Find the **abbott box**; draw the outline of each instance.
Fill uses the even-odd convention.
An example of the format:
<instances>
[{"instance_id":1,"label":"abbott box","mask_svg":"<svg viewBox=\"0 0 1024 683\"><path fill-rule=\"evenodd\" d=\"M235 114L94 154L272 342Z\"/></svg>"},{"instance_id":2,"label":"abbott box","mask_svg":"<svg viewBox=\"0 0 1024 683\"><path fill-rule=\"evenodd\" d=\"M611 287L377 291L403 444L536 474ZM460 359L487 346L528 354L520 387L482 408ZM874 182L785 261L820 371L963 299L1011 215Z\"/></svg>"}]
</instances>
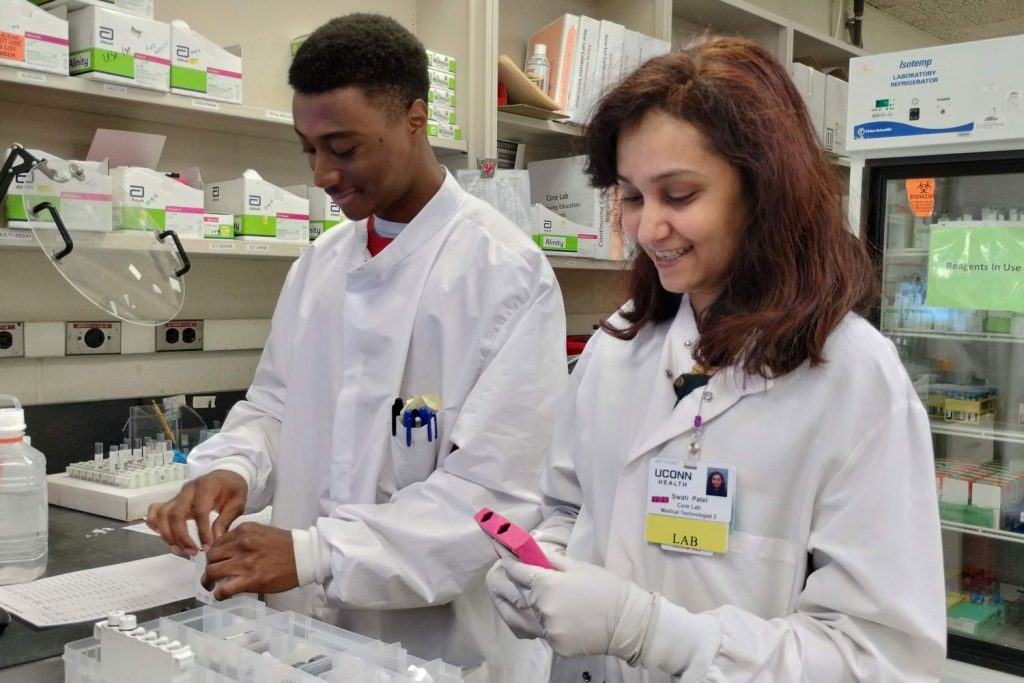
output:
<instances>
[{"instance_id":1,"label":"abbott box","mask_svg":"<svg viewBox=\"0 0 1024 683\"><path fill-rule=\"evenodd\" d=\"M541 204L534 204L531 210L531 218L533 222L533 239L542 250L586 258L613 260L623 260L623 244L620 236L607 229L597 229L575 223L557 214Z\"/></svg>"},{"instance_id":2,"label":"abbott box","mask_svg":"<svg viewBox=\"0 0 1024 683\"><path fill-rule=\"evenodd\" d=\"M533 162L528 164L531 197L549 210L583 229L578 235L579 248L575 253L580 256L592 258L619 259L623 258L621 239L613 237L611 227L611 200L607 192L591 187L583 171L585 156L574 157ZM535 229L535 235L543 235L543 231Z\"/></svg>"},{"instance_id":3,"label":"abbott box","mask_svg":"<svg viewBox=\"0 0 1024 683\"><path fill-rule=\"evenodd\" d=\"M207 212L234 214L235 237L261 239L274 238L285 241L309 242L309 200L263 180L258 173L250 169L244 172L241 178L208 184L205 189L205 204Z\"/></svg>"},{"instance_id":4,"label":"abbott box","mask_svg":"<svg viewBox=\"0 0 1024 683\"><path fill-rule=\"evenodd\" d=\"M198 238L203 235L204 198L203 191L152 169L132 167L118 167L111 170L111 178L113 182L113 214L115 230L174 230L181 238ZM199 185L198 178L192 183Z\"/></svg>"},{"instance_id":5,"label":"abbott box","mask_svg":"<svg viewBox=\"0 0 1024 683\"><path fill-rule=\"evenodd\" d=\"M169 88L170 70L170 24L125 14L112 10L90 6L68 14L70 47L70 74L97 80L167 92Z\"/></svg>"},{"instance_id":6,"label":"abbott box","mask_svg":"<svg viewBox=\"0 0 1024 683\"><path fill-rule=\"evenodd\" d=\"M428 121L426 133L430 137L452 140L458 141L462 139L460 126L436 121Z\"/></svg>"},{"instance_id":7,"label":"abbott box","mask_svg":"<svg viewBox=\"0 0 1024 683\"><path fill-rule=\"evenodd\" d=\"M314 241L325 232L335 226L348 220L340 208L324 190L315 186L298 185L286 187L284 189L298 196L307 198L309 202L309 241Z\"/></svg>"},{"instance_id":8,"label":"abbott box","mask_svg":"<svg viewBox=\"0 0 1024 683\"><path fill-rule=\"evenodd\" d=\"M16 228L56 228L49 212L42 212L33 217L29 215L29 208L41 202L51 202L56 208L68 230L100 232L110 232L112 228L112 186L106 162L66 161L40 150L26 150L37 159L45 160L47 168L54 172L54 180L38 168L28 173L15 175L6 201L8 226Z\"/></svg>"},{"instance_id":9,"label":"abbott box","mask_svg":"<svg viewBox=\"0 0 1024 683\"><path fill-rule=\"evenodd\" d=\"M219 214L205 213L203 216L203 237L207 239L234 239L234 216L227 214Z\"/></svg>"},{"instance_id":10,"label":"abbott box","mask_svg":"<svg viewBox=\"0 0 1024 683\"><path fill-rule=\"evenodd\" d=\"M66 6L68 10L76 10L88 7L97 7L115 10L119 12L146 18L152 18L154 13L154 0L31 0L35 5L40 5L48 11L57 7Z\"/></svg>"},{"instance_id":11,"label":"abbott box","mask_svg":"<svg viewBox=\"0 0 1024 683\"><path fill-rule=\"evenodd\" d=\"M806 65L794 62L790 66L790 74L807 107L813 126L819 140L824 141L825 92L826 86L826 74Z\"/></svg>"},{"instance_id":12,"label":"abbott box","mask_svg":"<svg viewBox=\"0 0 1024 683\"><path fill-rule=\"evenodd\" d=\"M67 75L69 54L68 29L67 22L36 7L26 0L0 0L0 65Z\"/></svg>"},{"instance_id":13,"label":"abbott box","mask_svg":"<svg viewBox=\"0 0 1024 683\"><path fill-rule=\"evenodd\" d=\"M239 46L222 48L193 30L183 21L174 21L171 25L171 50L170 89L172 93L195 96L237 104L242 104L242 62Z\"/></svg>"}]
</instances>

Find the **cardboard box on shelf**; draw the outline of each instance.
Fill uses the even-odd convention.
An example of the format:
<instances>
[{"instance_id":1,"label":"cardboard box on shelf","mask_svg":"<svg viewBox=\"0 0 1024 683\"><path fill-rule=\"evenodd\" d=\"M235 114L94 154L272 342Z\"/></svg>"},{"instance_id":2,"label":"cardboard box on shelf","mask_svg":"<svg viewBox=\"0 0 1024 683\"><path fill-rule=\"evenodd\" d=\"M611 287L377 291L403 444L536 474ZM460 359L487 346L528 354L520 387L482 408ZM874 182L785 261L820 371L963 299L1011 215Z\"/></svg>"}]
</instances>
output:
<instances>
[{"instance_id":1,"label":"cardboard box on shelf","mask_svg":"<svg viewBox=\"0 0 1024 683\"><path fill-rule=\"evenodd\" d=\"M328 230L348 220L340 208L324 190L315 186L297 185L284 187L284 189L300 197L305 197L309 202L309 241L314 241Z\"/></svg>"},{"instance_id":2,"label":"cardboard box on shelf","mask_svg":"<svg viewBox=\"0 0 1024 683\"><path fill-rule=\"evenodd\" d=\"M461 127L458 125L453 125L441 122L432 122L427 123L427 136L458 141L462 139L461 134Z\"/></svg>"},{"instance_id":3,"label":"cardboard box on shelf","mask_svg":"<svg viewBox=\"0 0 1024 683\"><path fill-rule=\"evenodd\" d=\"M144 18L152 18L154 14L154 6L155 0L29 0L33 3L48 11L65 6L70 11L76 10L88 7L97 7L114 10L119 12Z\"/></svg>"},{"instance_id":4,"label":"cardboard box on shelf","mask_svg":"<svg viewBox=\"0 0 1024 683\"><path fill-rule=\"evenodd\" d=\"M174 21L171 25L171 53L170 88L172 93L199 97L238 104L242 104L242 67L241 50L239 46L220 47L189 27L184 21Z\"/></svg>"},{"instance_id":5,"label":"cardboard box on shelf","mask_svg":"<svg viewBox=\"0 0 1024 683\"><path fill-rule=\"evenodd\" d=\"M48 168L55 173L56 179L52 179L38 169L14 177L6 201L6 214L9 227L18 228L57 228L48 212L31 215L30 208L42 202L50 202L56 207L66 227L72 231L107 232L112 231L112 184L107 162L67 161L41 150L25 150L37 159L45 160ZM73 169L80 169L81 177L77 178Z\"/></svg>"},{"instance_id":6,"label":"cardboard box on shelf","mask_svg":"<svg viewBox=\"0 0 1024 683\"><path fill-rule=\"evenodd\" d=\"M825 99L826 83L826 74L812 67L805 64L795 62L790 65L790 74L807 107L814 130L819 140L824 140Z\"/></svg>"},{"instance_id":7,"label":"cardboard box on shelf","mask_svg":"<svg viewBox=\"0 0 1024 683\"><path fill-rule=\"evenodd\" d=\"M204 198L198 169L193 168L179 173L189 181L184 183L161 172L146 168L123 166L110 170L113 187L113 218L115 230L147 230L154 231L173 230L180 238L201 238L204 232Z\"/></svg>"},{"instance_id":8,"label":"cardboard box on shelf","mask_svg":"<svg viewBox=\"0 0 1024 683\"><path fill-rule=\"evenodd\" d=\"M64 75L68 75L69 46L67 21L38 8L26 0L0 0L0 65Z\"/></svg>"},{"instance_id":9,"label":"cardboard box on shelf","mask_svg":"<svg viewBox=\"0 0 1024 683\"><path fill-rule=\"evenodd\" d=\"M210 239L234 239L234 216L227 214L203 213L203 238Z\"/></svg>"},{"instance_id":10,"label":"cardboard box on shelf","mask_svg":"<svg viewBox=\"0 0 1024 683\"><path fill-rule=\"evenodd\" d=\"M234 216L235 234L237 238L274 239L285 241L305 243L309 241L309 200L266 181L255 171L250 169L245 171L240 178L207 184L205 188L205 208L208 213L228 213Z\"/></svg>"},{"instance_id":11,"label":"cardboard box on shelf","mask_svg":"<svg viewBox=\"0 0 1024 683\"><path fill-rule=\"evenodd\" d=\"M558 243L553 237L560 230L576 240L566 240L565 245L576 243L576 250L562 249L584 257L617 260L625 258L621 229L615 229L617 223L612 220L614 207L609 193L591 187L583 171L585 156L568 157L528 163L531 200L569 222L561 223L540 212L536 220L534 233L542 248L555 249ZM548 227L545 221L552 222Z\"/></svg>"},{"instance_id":12,"label":"cardboard box on shelf","mask_svg":"<svg viewBox=\"0 0 1024 683\"><path fill-rule=\"evenodd\" d=\"M71 75L85 78L167 92L170 88L170 25L160 22L90 5L68 14L70 50L69 62Z\"/></svg>"},{"instance_id":13,"label":"cardboard box on shelf","mask_svg":"<svg viewBox=\"0 0 1024 683\"><path fill-rule=\"evenodd\" d=\"M847 99L848 85L845 81L830 75L825 76L825 87L823 125L823 145L826 151L839 155L847 155L845 142L846 134Z\"/></svg>"}]
</instances>

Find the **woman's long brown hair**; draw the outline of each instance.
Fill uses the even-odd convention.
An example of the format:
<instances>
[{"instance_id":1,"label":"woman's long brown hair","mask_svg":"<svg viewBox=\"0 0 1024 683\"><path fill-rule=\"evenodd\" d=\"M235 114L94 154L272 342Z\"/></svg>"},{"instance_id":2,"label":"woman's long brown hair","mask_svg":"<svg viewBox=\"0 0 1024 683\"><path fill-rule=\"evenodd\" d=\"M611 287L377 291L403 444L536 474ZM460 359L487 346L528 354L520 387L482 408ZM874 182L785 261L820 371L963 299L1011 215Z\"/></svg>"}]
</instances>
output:
<instances>
[{"instance_id":1,"label":"woman's long brown hair","mask_svg":"<svg viewBox=\"0 0 1024 683\"><path fill-rule=\"evenodd\" d=\"M602 99L583 137L588 158L587 172L595 188L617 184L617 147L620 132L638 124L649 111L663 111L695 126L704 134L711 149L735 167L740 174L746 219L724 289L699 320L701 335L693 356L705 367L720 368L740 362L747 373L779 377L810 359L811 365L822 363L825 340L849 311L864 311L872 305L878 289L876 270L864 244L846 228L839 177L819 145L804 104L786 69L767 50L745 39L711 36L683 50L647 61ZM621 329L606 322L603 329L620 339L632 339L644 326L674 317L682 295L664 290L652 260L641 251L634 261L630 284L632 308L623 313L627 325Z\"/></svg>"}]
</instances>

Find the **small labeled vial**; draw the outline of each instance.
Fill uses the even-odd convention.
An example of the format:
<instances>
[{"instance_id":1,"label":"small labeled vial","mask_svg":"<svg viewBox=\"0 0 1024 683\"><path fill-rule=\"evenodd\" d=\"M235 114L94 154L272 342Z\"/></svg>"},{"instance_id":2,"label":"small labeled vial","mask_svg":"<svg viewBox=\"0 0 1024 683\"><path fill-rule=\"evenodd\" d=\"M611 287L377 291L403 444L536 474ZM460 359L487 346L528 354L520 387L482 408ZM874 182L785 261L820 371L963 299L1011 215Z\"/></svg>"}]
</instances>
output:
<instances>
[{"instance_id":1,"label":"small labeled vial","mask_svg":"<svg viewBox=\"0 0 1024 683\"><path fill-rule=\"evenodd\" d=\"M547 54L547 48L546 44L540 43L534 44L534 52L529 58L526 65L525 74L529 80L535 84L543 93L548 94L550 78L550 64Z\"/></svg>"}]
</instances>

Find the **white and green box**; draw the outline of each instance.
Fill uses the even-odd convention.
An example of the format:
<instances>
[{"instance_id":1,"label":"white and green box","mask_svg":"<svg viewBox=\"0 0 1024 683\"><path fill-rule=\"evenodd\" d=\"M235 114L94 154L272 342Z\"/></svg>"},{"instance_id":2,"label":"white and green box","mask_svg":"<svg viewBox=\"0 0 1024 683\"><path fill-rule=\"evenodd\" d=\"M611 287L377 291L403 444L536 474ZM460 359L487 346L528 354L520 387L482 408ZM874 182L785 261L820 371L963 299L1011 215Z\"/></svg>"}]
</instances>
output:
<instances>
[{"instance_id":1,"label":"white and green box","mask_svg":"<svg viewBox=\"0 0 1024 683\"><path fill-rule=\"evenodd\" d=\"M172 93L199 97L237 104L242 104L242 62L239 46L221 47L190 28L184 21L174 21L171 25L171 48L170 89Z\"/></svg>"},{"instance_id":2,"label":"white and green box","mask_svg":"<svg viewBox=\"0 0 1024 683\"><path fill-rule=\"evenodd\" d=\"M203 235L204 196L202 190L187 185L162 173L148 168L128 167L118 167L111 170L111 177L113 184L113 214L115 230L149 230L153 231L174 230L181 238L199 238Z\"/></svg>"},{"instance_id":3,"label":"white and green box","mask_svg":"<svg viewBox=\"0 0 1024 683\"><path fill-rule=\"evenodd\" d=\"M531 211L533 223L533 239L542 250L585 258L616 260L624 259L621 241L606 228L596 228L578 224L552 211L542 204L534 204Z\"/></svg>"},{"instance_id":4,"label":"white and green box","mask_svg":"<svg viewBox=\"0 0 1024 683\"><path fill-rule=\"evenodd\" d=\"M325 232L335 226L348 220L340 208L323 189L315 186L297 185L283 188L300 197L306 197L309 202L309 241L314 241Z\"/></svg>"},{"instance_id":5,"label":"white and green box","mask_svg":"<svg viewBox=\"0 0 1024 683\"><path fill-rule=\"evenodd\" d=\"M89 6L72 12L68 15L70 48L70 71L71 75L124 85L128 85L165 92L170 90L170 25L165 23L94 6Z\"/></svg>"},{"instance_id":6,"label":"white and green box","mask_svg":"<svg viewBox=\"0 0 1024 683\"><path fill-rule=\"evenodd\" d=\"M234 214L235 238L250 239L273 239L304 243L309 241L309 200L298 196L266 181L256 172L249 169L240 178L208 184L205 189L205 205L207 213L219 213Z\"/></svg>"},{"instance_id":7,"label":"white and green box","mask_svg":"<svg viewBox=\"0 0 1024 683\"><path fill-rule=\"evenodd\" d=\"M25 150L38 159L45 159L48 167L58 173L57 178L70 178L65 182L56 182L37 169L27 173L15 175L6 200L8 226L16 228L56 228L49 212L42 212L33 217L29 213L29 208L42 202L50 202L56 207L66 227L73 231L110 232L112 228L112 185L106 162L66 161L40 150ZM81 171L81 180L72 177L72 165ZM5 157L11 150L4 150Z\"/></svg>"},{"instance_id":8,"label":"white and green box","mask_svg":"<svg viewBox=\"0 0 1024 683\"><path fill-rule=\"evenodd\" d=\"M66 6L68 10L72 11L92 6L109 9L144 18L152 18L154 14L154 0L31 0L35 5L40 5L48 11L57 7Z\"/></svg>"},{"instance_id":9,"label":"white and green box","mask_svg":"<svg viewBox=\"0 0 1024 683\"><path fill-rule=\"evenodd\" d=\"M65 20L41 10L25 0L0 0L0 65L64 75L68 75L68 24Z\"/></svg>"},{"instance_id":10,"label":"white and green box","mask_svg":"<svg viewBox=\"0 0 1024 683\"><path fill-rule=\"evenodd\" d=\"M428 104L428 120L454 125L456 122L455 109L446 106L434 104Z\"/></svg>"},{"instance_id":11,"label":"white and green box","mask_svg":"<svg viewBox=\"0 0 1024 683\"><path fill-rule=\"evenodd\" d=\"M590 258L617 259L623 258L621 235L613 234L611 216L611 201L608 193L592 187L584 172L585 156L570 157L532 162L528 164L531 198L551 212L567 220L571 225L580 227L578 231L568 234L578 238L577 255ZM535 226L534 235L545 233ZM538 219L542 226L544 219ZM541 243L542 248L550 248Z\"/></svg>"},{"instance_id":12,"label":"white and green box","mask_svg":"<svg viewBox=\"0 0 1024 683\"><path fill-rule=\"evenodd\" d=\"M428 67L440 71L447 72L452 74L456 74L456 59L448 55L427 49L426 51Z\"/></svg>"},{"instance_id":13,"label":"white and green box","mask_svg":"<svg viewBox=\"0 0 1024 683\"><path fill-rule=\"evenodd\" d=\"M440 88L431 86L428 92L428 104L442 105L451 108L455 108L456 104L456 96L455 91L447 88Z\"/></svg>"},{"instance_id":14,"label":"white and green box","mask_svg":"<svg viewBox=\"0 0 1024 683\"><path fill-rule=\"evenodd\" d=\"M203 237L207 239L226 239L230 240L234 239L234 216L229 214L222 214L204 213L203 218Z\"/></svg>"},{"instance_id":15,"label":"white and green box","mask_svg":"<svg viewBox=\"0 0 1024 683\"><path fill-rule=\"evenodd\" d=\"M428 67L428 79L430 87L437 88L447 89L452 91L456 90L456 78L454 74L447 71L443 71Z\"/></svg>"},{"instance_id":16,"label":"white and green box","mask_svg":"<svg viewBox=\"0 0 1024 683\"><path fill-rule=\"evenodd\" d=\"M427 125L427 135L431 137L458 141L462 139L460 126L434 121L430 121Z\"/></svg>"}]
</instances>

